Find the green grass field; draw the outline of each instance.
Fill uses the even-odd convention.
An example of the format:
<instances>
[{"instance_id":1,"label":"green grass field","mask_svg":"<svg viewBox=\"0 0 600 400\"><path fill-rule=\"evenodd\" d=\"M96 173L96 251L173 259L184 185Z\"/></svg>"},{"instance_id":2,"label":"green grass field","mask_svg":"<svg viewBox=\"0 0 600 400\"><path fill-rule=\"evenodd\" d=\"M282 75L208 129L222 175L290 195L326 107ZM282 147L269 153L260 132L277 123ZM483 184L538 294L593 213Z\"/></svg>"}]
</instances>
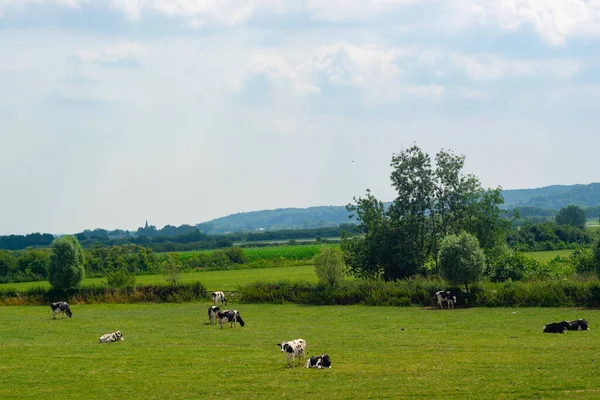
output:
<instances>
[{"instance_id":1,"label":"green grass field","mask_svg":"<svg viewBox=\"0 0 600 400\"><path fill-rule=\"evenodd\" d=\"M559 250L549 251L533 252L529 252L523 253L527 256L535 259L540 262L547 262L553 259L557 256L564 257L569 257L569 255L573 253L574 250L570 249L571 250Z\"/></svg>"},{"instance_id":2,"label":"green grass field","mask_svg":"<svg viewBox=\"0 0 600 400\"><path fill-rule=\"evenodd\" d=\"M258 281L273 281L284 280L316 282L317 278L312 265L303 266L238 270L183 273L181 275L181 282L202 282L208 290L233 290L236 286ZM43 287L49 287L49 283L46 281L32 282L0 284L0 290L5 289L19 289L24 290L30 287L42 286ZM136 284L165 284L166 282L164 275L144 275L140 276L136 276ZM106 280L103 278L92 278L82 280L82 286L98 285Z\"/></svg>"},{"instance_id":3,"label":"green grass field","mask_svg":"<svg viewBox=\"0 0 600 400\"><path fill-rule=\"evenodd\" d=\"M410 307L312 307L292 305L229 305L239 310L246 323L246 327L224 328L207 325L206 304L81 305L73 307L73 318L51 320L49 307L0 307L0 398L5 399L280 399L389 399L393 398L454 399L572 398L597 399L600 395L600 331L596 327L600 311L560 309L478 309L432 310ZM289 368L276 343L296 338L306 339L308 356L329 353L333 366L328 370ZM592 331L542 334L544 323L580 317L590 320ZM98 336L121 329L126 341L110 344L97 344Z\"/></svg>"}]
</instances>

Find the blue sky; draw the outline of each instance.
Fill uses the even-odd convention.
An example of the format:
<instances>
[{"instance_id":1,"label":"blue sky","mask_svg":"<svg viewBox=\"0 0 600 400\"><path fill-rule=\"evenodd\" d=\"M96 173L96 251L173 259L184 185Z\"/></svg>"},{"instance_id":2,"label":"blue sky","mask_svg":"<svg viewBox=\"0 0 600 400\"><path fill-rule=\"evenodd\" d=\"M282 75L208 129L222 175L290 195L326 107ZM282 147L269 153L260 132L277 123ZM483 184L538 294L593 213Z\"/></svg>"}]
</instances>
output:
<instances>
[{"instance_id":1,"label":"blue sky","mask_svg":"<svg viewBox=\"0 0 600 400\"><path fill-rule=\"evenodd\" d=\"M467 156L466 171L477 174L485 187L527 188L598 181L597 165L600 88L600 0L167 0L0 0L0 177L3 189L0 198L0 234L22 234L34 232L72 233L87 229L135 229L147 220L157 226L199 223L232 213L273 208L346 204L369 188L384 201L395 197L389 181L391 154L415 142L432 154L444 147Z\"/></svg>"}]
</instances>

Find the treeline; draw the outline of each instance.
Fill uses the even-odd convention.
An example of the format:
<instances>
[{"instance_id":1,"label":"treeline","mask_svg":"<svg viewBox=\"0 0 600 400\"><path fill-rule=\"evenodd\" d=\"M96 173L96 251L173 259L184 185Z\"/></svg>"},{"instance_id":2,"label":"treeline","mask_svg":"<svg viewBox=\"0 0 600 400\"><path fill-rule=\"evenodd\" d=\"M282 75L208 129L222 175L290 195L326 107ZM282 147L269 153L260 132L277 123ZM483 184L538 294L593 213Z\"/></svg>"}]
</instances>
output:
<instances>
[{"instance_id":1,"label":"treeline","mask_svg":"<svg viewBox=\"0 0 600 400\"><path fill-rule=\"evenodd\" d=\"M168 225L159 231L153 226L138 229L137 233L133 234L127 231L109 231L101 229L92 230L86 230L75 235L82 247L87 248L95 247L133 245L143 246L157 252L182 251L225 248L232 246L234 242L253 243L279 240L283 241L307 239L334 238L340 237L343 231L354 232L355 224L342 224L338 226L315 229L289 230L256 232L241 232L222 235L208 235L197 228L187 225L176 227ZM20 235L0 236L0 249L7 250L21 250L31 247L49 247L55 237L50 234L43 234L35 233L24 236Z\"/></svg>"},{"instance_id":2,"label":"treeline","mask_svg":"<svg viewBox=\"0 0 600 400\"><path fill-rule=\"evenodd\" d=\"M516 225L522 225L530 223L553 221L556 216L559 212L559 209L540 208L529 206L522 206L509 209L503 211L503 216L506 218L512 218L516 213L520 217L512 222ZM585 212L587 219L598 220L600 217L600 206L595 206L591 207L584 207L580 208Z\"/></svg>"},{"instance_id":3,"label":"treeline","mask_svg":"<svg viewBox=\"0 0 600 400\"><path fill-rule=\"evenodd\" d=\"M527 223L520 227L514 227L507 232L506 243L511 249L522 252L573 249L582 246L586 247L591 245L595 239L595 235L591 232L569 225L560 225L554 222L551 221L538 223Z\"/></svg>"},{"instance_id":4,"label":"treeline","mask_svg":"<svg viewBox=\"0 0 600 400\"><path fill-rule=\"evenodd\" d=\"M286 259L286 253L282 251L276 258L266 253L264 258L254 256L250 259L242 247L232 247L210 251L193 253L156 253L151 249L132 244L107 247L99 247L84 249L85 269L87 277L106 277L120 270L128 275L160 274L164 272L167 259L176 264L181 271L212 270L277 267L288 265L307 264L307 259L298 260L292 253ZM50 263L50 249L28 249L20 251L12 251L0 250L0 283L42 281L48 280Z\"/></svg>"},{"instance_id":5,"label":"treeline","mask_svg":"<svg viewBox=\"0 0 600 400\"><path fill-rule=\"evenodd\" d=\"M19 250L24 249L28 247L45 247L50 245L54 239L54 235L46 233L42 234L38 233L33 233L26 235L14 235L0 236L0 249L11 250Z\"/></svg>"}]
</instances>

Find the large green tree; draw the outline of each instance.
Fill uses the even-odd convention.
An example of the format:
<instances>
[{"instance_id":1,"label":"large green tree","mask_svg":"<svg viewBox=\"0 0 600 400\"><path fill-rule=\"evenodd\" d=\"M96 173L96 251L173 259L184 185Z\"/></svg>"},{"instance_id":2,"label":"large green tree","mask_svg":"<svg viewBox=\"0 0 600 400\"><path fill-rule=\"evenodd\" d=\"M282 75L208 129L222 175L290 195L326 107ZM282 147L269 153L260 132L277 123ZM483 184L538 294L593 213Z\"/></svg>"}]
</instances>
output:
<instances>
[{"instance_id":1,"label":"large green tree","mask_svg":"<svg viewBox=\"0 0 600 400\"><path fill-rule=\"evenodd\" d=\"M587 220L585 210L575 205L568 205L559 211L555 218L557 224L562 225L568 225L584 229L586 221Z\"/></svg>"},{"instance_id":2,"label":"large green tree","mask_svg":"<svg viewBox=\"0 0 600 400\"><path fill-rule=\"evenodd\" d=\"M85 258L84 253L77 239L73 236L64 236L54 240L51 246L51 250L49 270L49 282L55 288L61 290L67 290L76 287L85 276Z\"/></svg>"},{"instance_id":3,"label":"large green tree","mask_svg":"<svg viewBox=\"0 0 600 400\"><path fill-rule=\"evenodd\" d=\"M438 260L439 242L447 235L465 231L476 236L484 250L490 250L504 241L509 222L502 219L499 205L503 203L500 188L484 190L475 175L463 173L465 157L446 150L439 150L433 163L431 157L416 145L393 155L391 163L391 181L397 195L388 209L367 190L366 197L355 198L353 203L346 206L358 222L357 234L343 235L341 246L344 251L346 263L354 274L359 276L378 277L391 280L407 277L417 273L429 259Z\"/></svg>"}]
</instances>

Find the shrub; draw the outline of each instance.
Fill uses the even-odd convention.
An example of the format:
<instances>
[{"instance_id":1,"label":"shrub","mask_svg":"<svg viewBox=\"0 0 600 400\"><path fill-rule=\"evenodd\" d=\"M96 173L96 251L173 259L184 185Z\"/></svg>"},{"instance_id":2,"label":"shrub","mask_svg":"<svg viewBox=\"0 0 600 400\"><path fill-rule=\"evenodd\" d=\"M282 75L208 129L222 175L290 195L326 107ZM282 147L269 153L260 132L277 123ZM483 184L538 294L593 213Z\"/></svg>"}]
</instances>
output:
<instances>
[{"instance_id":1,"label":"shrub","mask_svg":"<svg viewBox=\"0 0 600 400\"><path fill-rule=\"evenodd\" d=\"M592 259L592 253L586 249L577 249L572 252L569 258L574 267L575 271L580 274L586 274L594 272L594 267Z\"/></svg>"},{"instance_id":2,"label":"shrub","mask_svg":"<svg viewBox=\"0 0 600 400\"><path fill-rule=\"evenodd\" d=\"M107 274L106 279L107 286L112 288L116 288L133 287L136 279L134 274L129 273L125 268L120 268Z\"/></svg>"},{"instance_id":3,"label":"shrub","mask_svg":"<svg viewBox=\"0 0 600 400\"><path fill-rule=\"evenodd\" d=\"M315 272L320 282L325 285L335 288L337 286L343 281L346 267L343 259L343 255L340 249L329 247L322 247L319 253L314 258Z\"/></svg>"},{"instance_id":4,"label":"shrub","mask_svg":"<svg viewBox=\"0 0 600 400\"><path fill-rule=\"evenodd\" d=\"M539 269L539 262L536 260L526 256L523 253L517 252L513 254L508 254L498 258L488 267L488 273L492 282L501 282L509 280L518 281L526 278L532 275L535 271Z\"/></svg>"}]
</instances>

